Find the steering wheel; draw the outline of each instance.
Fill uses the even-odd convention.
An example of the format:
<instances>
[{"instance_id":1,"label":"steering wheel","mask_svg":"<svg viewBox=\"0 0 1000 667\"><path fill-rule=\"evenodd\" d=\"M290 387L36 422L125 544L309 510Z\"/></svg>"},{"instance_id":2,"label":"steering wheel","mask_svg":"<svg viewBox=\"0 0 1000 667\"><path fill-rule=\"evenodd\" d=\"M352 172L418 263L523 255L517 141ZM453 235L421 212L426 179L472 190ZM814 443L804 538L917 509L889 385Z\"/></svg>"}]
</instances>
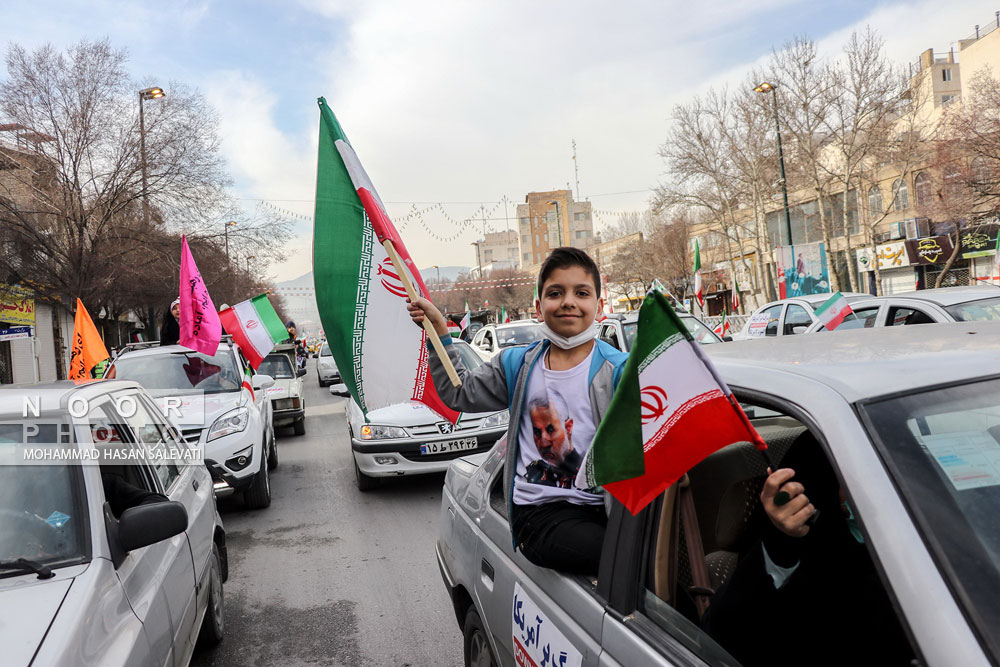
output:
<instances>
[{"instance_id":1,"label":"steering wheel","mask_svg":"<svg viewBox=\"0 0 1000 667\"><path fill-rule=\"evenodd\" d=\"M4 530L0 532L0 559L12 559L20 557L33 558L43 555L54 554L59 550L56 546L60 537L58 533L59 528L48 523L43 519L30 512L3 508L0 512L0 526L4 526ZM13 524L13 531L7 528ZM35 553L30 553L30 549L35 549Z\"/></svg>"}]
</instances>

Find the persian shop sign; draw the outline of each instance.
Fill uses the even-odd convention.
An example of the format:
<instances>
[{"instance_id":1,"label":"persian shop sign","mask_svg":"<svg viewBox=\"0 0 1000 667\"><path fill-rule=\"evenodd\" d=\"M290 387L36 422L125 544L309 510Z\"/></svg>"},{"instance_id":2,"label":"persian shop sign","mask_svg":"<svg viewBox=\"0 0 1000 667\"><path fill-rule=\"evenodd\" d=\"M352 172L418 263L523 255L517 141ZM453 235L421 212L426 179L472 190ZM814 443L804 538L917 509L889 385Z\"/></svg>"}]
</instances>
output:
<instances>
[{"instance_id":1,"label":"persian shop sign","mask_svg":"<svg viewBox=\"0 0 1000 667\"><path fill-rule=\"evenodd\" d=\"M995 255L997 247L997 238L1000 226L993 224L986 224L966 229L961 235L962 258L967 259L977 257Z\"/></svg>"},{"instance_id":2,"label":"persian shop sign","mask_svg":"<svg viewBox=\"0 0 1000 667\"><path fill-rule=\"evenodd\" d=\"M913 240L907 240L905 244L910 263L914 265L931 265L945 262L950 256L954 249L949 237L945 235Z\"/></svg>"},{"instance_id":3,"label":"persian shop sign","mask_svg":"<svg viewBox=\"0 0 1000 667\"><path fill-rule=\"evenodd\" d=\"M35 303L32 292L18 286L0 285L0 322L18 326L35 326Z\"/></svg>"},{"instance_id":4,"label":"persian shop sign","mask_svg":"<svg viewBox=\"0 0 1000 667\"><path fill-rule=\"evenodd\" d=\"M906 254L904 242L903 240L878 245L877 250L878 269L883 270L909 266L909 259ZM857 250L858 267L860 271L873 271L872 249L867 248Z\"/></svg>"}]
</instances>

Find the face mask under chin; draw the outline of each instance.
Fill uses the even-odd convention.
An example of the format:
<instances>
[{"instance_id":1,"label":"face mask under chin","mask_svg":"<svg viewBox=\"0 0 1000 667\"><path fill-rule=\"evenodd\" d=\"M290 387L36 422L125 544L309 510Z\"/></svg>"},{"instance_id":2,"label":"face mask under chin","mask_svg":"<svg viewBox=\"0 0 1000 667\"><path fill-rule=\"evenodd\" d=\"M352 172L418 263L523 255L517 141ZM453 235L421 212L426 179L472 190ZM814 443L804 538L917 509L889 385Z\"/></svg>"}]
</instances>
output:
<instances>
[{"instance_id":1,"label":"face mask under chin","mask_svg":"<svg viewBox=\"0 0 1000 667\"><path fill-rule=\"evenodd\" d=\"M543 321L540 325L540 329L543 336L553 344L562 349L572 349L595 338L597 333L597 327L594 327L592 322L581 332L571 337L566 337L556 333L549 328L547 324Z\"/></svg>"}]
</instances>

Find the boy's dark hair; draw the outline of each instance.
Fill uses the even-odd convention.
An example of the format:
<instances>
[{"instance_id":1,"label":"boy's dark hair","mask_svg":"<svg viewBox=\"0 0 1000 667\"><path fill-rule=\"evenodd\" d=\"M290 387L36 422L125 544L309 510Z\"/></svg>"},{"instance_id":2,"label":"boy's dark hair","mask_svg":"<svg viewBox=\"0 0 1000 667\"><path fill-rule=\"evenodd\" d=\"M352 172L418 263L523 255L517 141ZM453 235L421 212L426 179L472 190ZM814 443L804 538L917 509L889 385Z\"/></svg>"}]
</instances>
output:
<instances>
[{"instance_id":1,"label":"boy's dark hair","mask_svg":"<svg viewBox=\"0 0 1000 667\"><path fill-rule=\"evenodd\" d=\"M578 266L584 269L593 279L596 290L596 298L600 298L601 292L601 281L599 269L594 260L583 250L571 247L559 247L554 249L541 265L537 284L538 294L541 299L542 290L545 282L556 269L563 269Z\"/></svg>"}]
</instances>

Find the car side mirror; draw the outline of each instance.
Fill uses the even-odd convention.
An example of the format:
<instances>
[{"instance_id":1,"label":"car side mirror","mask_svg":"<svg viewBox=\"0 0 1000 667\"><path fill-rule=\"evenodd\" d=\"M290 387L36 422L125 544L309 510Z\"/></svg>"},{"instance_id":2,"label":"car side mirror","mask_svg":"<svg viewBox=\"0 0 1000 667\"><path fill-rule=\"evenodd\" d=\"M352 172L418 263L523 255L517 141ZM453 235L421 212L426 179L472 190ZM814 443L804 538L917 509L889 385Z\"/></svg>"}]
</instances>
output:
<instances>
[{"instance_id":1,"label":"car side mirror","mask_svg":"<svg viewBox=\"0 0 1000 667\"><path fill-rule=\"evenodd\" d=\"M307 368L299 368L297 371L297 377L301 377L305 376L307 372Z\"/></svg>"},{"instance_id":2,"label":"car side mirror","mask_svg":"<svg viewBox=\"0 0 1000 667\"><path fill-rule=\"evenodd\" d=\"M265 390L274 385L274 379L270 375L262 374L257 374L253 376L252 383L252 387L256 390Z\"/></svg>"},{"instance_id":3,"label":"car side mirror","mask_svg":"<svg viewBox=\"0 0 1000 667\"><path fill-rule=\"evenodd\" d=\"M350 393L345 384L341 383L331 385L329 390L331 394L337 396L346 398L350 397Z\"/></svg>"},{"instance_id":4,"label":"car side mirror","mask_svg":"<svg viewBox=\"0 0 1000 667\"><path fill-rule=\"evenodd\" d=\"M118 520L118 541L124 551L127 552L157 543L184 532L188 526L188 514L183 504L176 501L167 501L131 507L123 512Z\"/></svg>"}]
</instances>

